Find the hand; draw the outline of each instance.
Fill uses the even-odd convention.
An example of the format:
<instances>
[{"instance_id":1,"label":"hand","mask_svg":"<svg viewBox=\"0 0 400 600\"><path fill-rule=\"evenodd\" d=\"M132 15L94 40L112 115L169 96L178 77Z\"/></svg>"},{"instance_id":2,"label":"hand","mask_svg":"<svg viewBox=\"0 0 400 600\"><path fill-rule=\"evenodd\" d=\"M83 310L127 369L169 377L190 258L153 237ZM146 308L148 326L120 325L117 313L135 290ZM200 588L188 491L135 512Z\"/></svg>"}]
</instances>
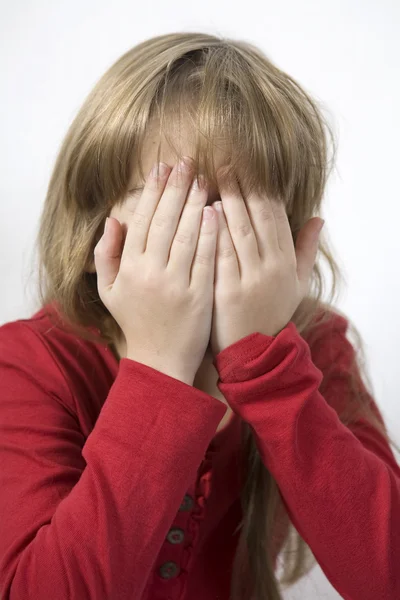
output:
<instances>
[{"instance_id":1,"label":"hand","mask_svg":"<svg viewBox=\"0 0 400 600\"><path fill-rule=\"evenodd\" d=\"M237 182L232 176L228 181L224 168L217 173L219 190L222 202L212 204L218 215L218 234L215 273L213 316L211 339L211 349L214 356L230 345L256 331L269 336L276 336L288 323L308 291L310 279L318 250L318 240L324 221L318 217L310 219L299 233L295 250L289 223L283 203L271 198L252 195L244 200Z\"/></svg>"},{"instance_id":2,"label":"hand","mask_svg":"<svg viewBox=\"0 0 400 600\"><path fill-rule=\"evenodd\" d=\"M191 162L187 161L190 168L181 172L175 166L171 173L168 166L165 173L150 173L137 206L130 216L124 245L122 225L116 218L109 218L108 228L95 248L95 260L99 296L119 325L125 337L127 348L127 358L143 363L191 385L205 353L210 338L213 298L213 289L217 232L217 220L211 207L204 209L208 196L206 187L196 191L191 185L193 177ZM214 218L200 223L206 212L214 214Z\"/></svg>"}]
</instances>

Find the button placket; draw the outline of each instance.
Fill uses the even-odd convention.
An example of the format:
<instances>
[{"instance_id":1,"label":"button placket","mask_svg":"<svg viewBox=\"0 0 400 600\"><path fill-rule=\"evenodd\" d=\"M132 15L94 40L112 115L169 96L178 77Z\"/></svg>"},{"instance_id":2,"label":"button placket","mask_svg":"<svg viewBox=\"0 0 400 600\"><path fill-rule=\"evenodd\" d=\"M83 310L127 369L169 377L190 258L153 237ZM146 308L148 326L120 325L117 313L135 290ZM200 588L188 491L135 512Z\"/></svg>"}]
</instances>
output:
<instances>
[{"instance_id":1,"label":"button placket","mask_svg":"<svg viewBox=\"0 0 400 600\"><path fill-rule=\"evenodd\" d=\"M158 572L161 578L169 580L176 577L180 574L181 568L174 560L168 560L158 568ZM185 538L185 530L179 527L171 527L165 539L170 543L176 545L182 543ZM185 494L178 511L191 511L194 505L194 500L189 494Z\"/></svg>"},{"instance_id":2,"label":"button placket","mask_svg":"<svg viewBox=\"0 0 400 600\"><path fill-rule=\"evenodd\" d=\"M168 561L164 563L164 564L160 566L159 571L160 576L164 579L170 579L177 576L179 574L180 570L179 566L173 561Z\"/></svg>"},{"instance_id":3,"label":"button placket","mask_svg":"<svg viewBox=\"0 0 400 600\"><path fill-rule=\"evenodd\" d=\"M183 529L179 528L171 528L169 532L168 531L167 539L170 543L175 544L180 544L184 540L185 534Z\"/></svg>"},{"instance_id":4,"label":"button placket","mask_svg":"<svg viewBox=\"0 0 400 600\"><path fill-rule=\"evenodd\" d=\"M186 494L185 495L181 504L179 508L179 511L188 511L192 509L194 504L193 498L190 495Z\"/></svg>"}]
</instances>

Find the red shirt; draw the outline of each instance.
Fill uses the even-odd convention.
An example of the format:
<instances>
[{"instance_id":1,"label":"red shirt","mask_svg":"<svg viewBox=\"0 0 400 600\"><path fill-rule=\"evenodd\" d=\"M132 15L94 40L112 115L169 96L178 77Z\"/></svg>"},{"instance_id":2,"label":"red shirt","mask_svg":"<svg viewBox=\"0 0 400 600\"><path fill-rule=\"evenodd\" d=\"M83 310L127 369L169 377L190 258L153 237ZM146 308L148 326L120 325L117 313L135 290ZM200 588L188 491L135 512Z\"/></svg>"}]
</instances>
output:
<instances>
[{"instance_id":1,"label":"red shirt","mask_svg":"<svg viewBox=\"0 0 400 600\"><path fill-rule=\"evenodd\" d=\"M400 469L389 446L376 430L361 420L349 429L340 422L336 411L351 399L346 375L355 350L346 338L347 320L333 313L322 339L311 348L291 322L274 338L255 332L220 352L214 360L220 378L217 385L234 411L230 421L219 433L215 431L227 409L223 403L209 395L141 363L126 358L118 362L108 347L85 341L52 325L43 309L30 318L6 323L0 329L0 593L2 600L228 600L232 562L239 533L234 533L241 519L239 468L241 419L252 426L264 464L279 484L283 510L276 524L274 561L286 530L288 516L311 549L330 582L346 600L394 600L400 598ZM329 367L329 376L323 396L319 390Z\"/></svg>"}]
</instances>

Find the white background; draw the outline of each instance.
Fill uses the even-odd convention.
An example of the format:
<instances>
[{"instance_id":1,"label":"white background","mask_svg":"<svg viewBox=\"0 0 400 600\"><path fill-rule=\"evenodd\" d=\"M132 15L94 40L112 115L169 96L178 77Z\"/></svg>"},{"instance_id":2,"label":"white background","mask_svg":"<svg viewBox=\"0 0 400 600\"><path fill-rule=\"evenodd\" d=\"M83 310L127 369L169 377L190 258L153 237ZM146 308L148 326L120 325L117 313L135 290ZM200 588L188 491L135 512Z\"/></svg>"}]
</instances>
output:
<instances>
[{"instance_id":1,"label":"white background","mask_svg":"<svg viewBox=\"0 0 400 600\"><path fill-rule=\"evenodd\" d=\"M314 97L325 105L332 117L339 144L337 168L329 184L324 214L325 226L348 283L338 304L362 332L377 400L392 436L400 443L399 356L399 276L400 238L398 226L400 214L398 176L400 119L399 48L400 5L397 0L305 0L202 2L146 2L91 0L71 0L63 3L46 0L17 0L6 5L3 0L0 23L0 69L2 81L0 99L0 278L1 284L0 323L29 316L37 309L34 300L35 273L30 272L33 238L58 147L69 125L88 92L106 69L123 53L140 41L158 34L180 31L198 31L243 39L258 45L280 67L296 78ZM332 600L339 597L317 566L307 579L284 597L291 600L317 598Z\"/></svg>"}]
</instances>

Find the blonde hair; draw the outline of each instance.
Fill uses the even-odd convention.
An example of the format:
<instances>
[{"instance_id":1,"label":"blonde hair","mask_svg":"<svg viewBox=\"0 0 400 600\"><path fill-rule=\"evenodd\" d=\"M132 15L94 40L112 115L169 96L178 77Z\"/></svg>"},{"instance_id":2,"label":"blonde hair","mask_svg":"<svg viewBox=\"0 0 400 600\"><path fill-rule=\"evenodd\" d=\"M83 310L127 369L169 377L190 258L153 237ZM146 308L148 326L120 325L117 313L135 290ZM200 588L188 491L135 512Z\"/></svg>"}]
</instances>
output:
<instances>
[{"instance_id":1,"label":"blonde hair","mask_svg":"<svg viewBox=\"0 0 400 600\"><path fill-rule=\"evenodd\" d=\"M42 306L56 305L61 325L68 324L81 338L111 344L121 335L119 327L99 298L95 273L86 272L95 246L102 233L105 219L114 205L125 200L133 167L138 167L144 179L141 158L143 142L151 124L156 121L179 159L181 155L171 138L182 116L190 125L195 143L195 169L216 185L214 153L219 147L229 152L232 171L239 170L246 190L279 197L285 204L294 243L300 230L311 217L319 215L326 181L333 164L335 148L332 132L315 101L288 75L278 68L258 49L249 43L198 33L172 33L147 40L130 49L111 66L94 87L70 127L60 149L49 184L36 242L39 256L39 295ZM279 494L276 482L261 461L251 429L243 422L242 457L246 479L241 492L243 518L238 528L241 532L232 571L231 600L276 600L282 598L279 587L292 585L316 564L310 549L291 525L285 543L284 575L278 582L266 548L270 547ZM319 262L315 264L309 293L292 318L300 333L315 343L317 334L316 315L328 318L342 277L324 234L320 239L320 254L326 261L332 277L328 302L322 302L325 282ZM357 356L362 354L361 337L350 323L359 340L349 384L358 410L338 416L345 425L364 415L390 441L384 425L372 411L360 384Z\"/></svg>"}]
</instances>

